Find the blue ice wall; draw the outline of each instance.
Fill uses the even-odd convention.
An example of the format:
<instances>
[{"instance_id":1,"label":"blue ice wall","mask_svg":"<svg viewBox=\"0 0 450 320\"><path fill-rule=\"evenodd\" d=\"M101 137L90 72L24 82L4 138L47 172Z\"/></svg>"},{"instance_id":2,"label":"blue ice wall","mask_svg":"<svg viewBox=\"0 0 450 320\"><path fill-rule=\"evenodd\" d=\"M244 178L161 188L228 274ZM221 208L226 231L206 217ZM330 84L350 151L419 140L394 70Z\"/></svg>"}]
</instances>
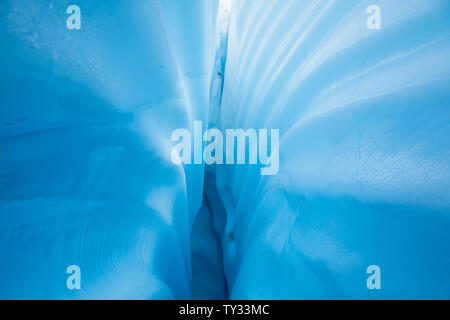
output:
<instances>
[{"instance_id":1,"label":"blue ice wall","mask_svg":"<svg viewBox=\"0 0 450 320\"><path fill-rule=\"evenodd\" d=\"M191 271L189 236L191 225L203 199L203 165L185 169L170 162L171 132L176 128L190 128L193 119L206 120L208 116L209 88L213 64L215 25L218 2L214 0L182 1L172 0L56 1L5 0L0 2L0 71L0 298L72 299L77 298L189 298ZM66 29L66 8L74 3L81 8L81 30ZM66 267L77 264L81 270L81 290L68 290L66 286Z\"/></svg>"},{"instance_id":2,"label":"blue ice wall","mask_svg":"<svg viewBox=\"0 0 450 320\"><path fill-rule=\"evenodd\" d=\"M224 263L231 298L286 298L363 298L450 298L450 94L450 1L444 0L382 1L259 0L255 1L236 1L231 16L225 77L220 119L220 128L280 128L280 169L277 175L263 177L255 166L217 166L217 184L227 212L226 228L223 235ZM368 290L366 267L377 264L381 270L381 290ZM381 8L381 29L369 30L365 23L370 15L365 11L372 4Z\"/></svg>"},{"instance_id":3,"label":"blue ice wall","mask_svg":"<svg viewBox=\"0 0 450 320\"><path fill-rule=\"evenodd\" d=\"M102 299L259 298L369 298L450 298L450 80L450 2L446 0L334 0L235 0L228 29L216 29L217 0L171 0L59 1L1 0L0 11L0 298ZM171 161L171 132L177 128L191 129L195 120L220 128L280 128L279 173L262 177L258 166L175 166ZM66 8L74 3L81 8L81 30L66 29ZM372 4L381 7L381 30L368 30L366 8ZM66 285L68 265L78 265L81 270L81 290L69 290ZM368 290L366 269L373 264L381 268L381 290Z\"/></svg>"}]
</instances>

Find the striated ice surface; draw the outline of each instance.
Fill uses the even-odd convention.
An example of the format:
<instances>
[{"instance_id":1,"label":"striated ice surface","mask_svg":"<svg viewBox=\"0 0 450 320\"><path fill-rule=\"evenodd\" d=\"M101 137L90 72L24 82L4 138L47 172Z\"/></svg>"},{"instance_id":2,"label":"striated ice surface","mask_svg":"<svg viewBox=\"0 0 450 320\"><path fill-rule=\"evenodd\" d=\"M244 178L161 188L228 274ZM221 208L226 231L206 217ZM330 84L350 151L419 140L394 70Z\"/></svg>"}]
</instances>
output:
<instances>
[{"instance_id":1,"label":"striated ice surface","mask_svg":"<svg viewBox=\"0 0 450 320\"><path fill-rule=\"evenodd\" d=\"M217 185L226 209L226 227L223 235L224 267L232 299L355 298L360 299L435 298L450 298L450 290L450 118L450 1L409 1L288 1L262 0L258 1L237 1L231 16L220 124L222 128L280 128L280 169L278 175L261 177L258 168L250 166L217 166ZM366 25L368 6L373 4L381 8L381 30L369 30ZM366 269L373 264L381 268L381 290L368 290Z\"/></svg>"}]
</instances>

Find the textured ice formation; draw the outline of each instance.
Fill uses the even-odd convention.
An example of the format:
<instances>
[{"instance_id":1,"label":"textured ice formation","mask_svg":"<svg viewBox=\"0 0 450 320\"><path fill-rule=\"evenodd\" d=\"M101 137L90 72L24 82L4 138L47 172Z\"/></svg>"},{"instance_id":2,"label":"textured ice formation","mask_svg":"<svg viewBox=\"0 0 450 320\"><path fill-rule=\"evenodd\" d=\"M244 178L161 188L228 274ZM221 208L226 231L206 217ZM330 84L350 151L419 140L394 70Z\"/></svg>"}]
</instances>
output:
<instances>
[{"instance_id":1,"label":"textured ice formation","mask_svg":"<svg viewBox=\"0 0 450 320\"><path fill-rule=\"evenodd\" d=\"M273 299L320 298L450 298L450 15L449 0L373 0L235 0L228 27L226 17L216 27L218 0L172 0L58 1L2 0L0 6L0 298L7 299L172 299L203 298ZM170 161L172 131L177 128L191 129L195 120L223 129L250 128L280 129L280 173L261 177L258 165L210 166L199 165L177 166ZM66 8L74 3L81 8L81 30L66 29ZM381 268L381 290L368 290L366 269L373 264ZM81 290L68 290L66 268L75 264L81 269ZM381 29L367 29L367 9L371 4L381 7Z\"/></svg>"},{"instance_id":2,"label":"textured ice formation","mask_svg":"<svg viewBox=\"0 0 450 320\"><path fill-rule=\"evenodd\" d=\"M309 298L450 298L450 292L450 138L450 1L407 1L289 1L261 0L257 1L237 1L231 16L220 124L221 128L280 128L280 172L274 176L260 177L257 168L247 166L217 167L217 184L226 208L226 226L223 238L225 271L232 298ZM381 30L368 30L366 9L373 3L381 8ZM368 290L366 269L373 264L381 268L381 290Z\"/></svg>"}]
</instances>

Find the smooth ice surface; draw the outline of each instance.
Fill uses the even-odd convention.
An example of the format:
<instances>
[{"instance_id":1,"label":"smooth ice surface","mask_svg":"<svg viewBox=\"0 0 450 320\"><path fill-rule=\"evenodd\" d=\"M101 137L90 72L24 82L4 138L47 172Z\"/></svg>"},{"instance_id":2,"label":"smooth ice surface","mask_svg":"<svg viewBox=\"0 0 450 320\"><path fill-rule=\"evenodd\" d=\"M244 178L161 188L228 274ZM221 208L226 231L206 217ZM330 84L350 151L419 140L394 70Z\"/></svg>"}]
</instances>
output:
<instances>
[{"instance_id":1,"label":"smooth ice surface","mask_svg":"<svg viewBox=\"0 0 450 320\"><path fill-rule=\"evenodd\" d=\"M450 298L450 21L450 2L446 0L375 0L234 0L227 30L225 17L216 27L218 0L126 0L104 1L76 0L82 15L82 30L66 29L66 9L73 1L1 0L0 13L0 298L79 299L104 298L143 299L230 298L246 299L347 298ZM177 128L192 128L194 119L217 128L280 128L280 169L277 175L261 177L258 166L176 166L170 161L172 131ZM382 30L368 30L366 8L374 3L382 9ZM66 269L70 264L81 267L81 290L66 289ZM381 267L381 290L368 291L366 268L373 264Z\"/></svg>"},{"instance_id":2,"label":"smooth ice surface","mask_svg":"<svg viewBox=\"0 0 450 320\"><path fill-rule=\"evenodd\" d=\"M214 45L217 1L139 0L92 1L80 0L75 2L81 9L81 30L67 30L66 25L66 9L72 2L56 1L5 0L0 2L0 66L1 72L0 149L0 298L189 298L191 273L190 250L190 228L203 199L203 166L187 168L177 167L170 161L171 133L176 128L191 128L193 119L208 121L209 89L215 52ZM66 285L66 267L77 264L81 269L81 290L67 290Z\"/></svg>"}]
</instances>

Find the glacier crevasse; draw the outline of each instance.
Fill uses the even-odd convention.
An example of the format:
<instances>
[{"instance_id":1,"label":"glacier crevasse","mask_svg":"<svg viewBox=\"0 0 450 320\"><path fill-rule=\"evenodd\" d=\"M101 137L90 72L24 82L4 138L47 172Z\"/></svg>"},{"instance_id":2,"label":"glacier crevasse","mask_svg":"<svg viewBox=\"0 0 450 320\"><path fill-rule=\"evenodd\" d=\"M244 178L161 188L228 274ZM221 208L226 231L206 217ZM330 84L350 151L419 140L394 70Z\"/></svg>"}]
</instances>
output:
<instances>
[{"instance_id":1,"label":"glacier crevasse","mask_svg":"<svg viewBox=\"0 0 450 320\"><path fill-rule=\"evenodd\" d=\"M347 298L450 298L450 235L449 198L450 118L450 4L447 0L377 1L348 0L344 1L282 0L235 1L219 52L216 42L218 1L141 0L109 2L77 0L82 12L82 30L65 29L67 1L3 0L0 5L0 64L1 70L0 155L0 298L102 299L186 299L191 297L244 299ZM258 166L176 166L170 161L171 133L175 128L191 128L195 119L219 128L280 128L280 172L273 176L260 176ZM382 10L382 30L366 29L366 7L376 3ZM82 290L67 290L65 272L68 265L81 266ZM382 290L367 290L367 266L379 265L382 273Z\"/></svg>"}]
</instances>

